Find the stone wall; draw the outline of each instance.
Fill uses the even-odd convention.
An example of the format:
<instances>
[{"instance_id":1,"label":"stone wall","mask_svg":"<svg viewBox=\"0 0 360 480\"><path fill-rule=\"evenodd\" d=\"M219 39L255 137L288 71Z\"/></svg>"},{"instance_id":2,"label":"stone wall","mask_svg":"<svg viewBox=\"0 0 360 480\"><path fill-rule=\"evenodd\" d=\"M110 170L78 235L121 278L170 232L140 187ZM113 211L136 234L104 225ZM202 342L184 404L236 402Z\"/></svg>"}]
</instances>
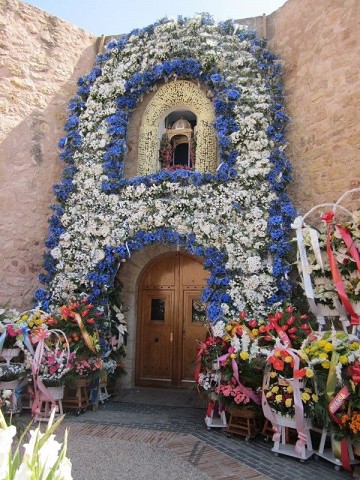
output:
<instances>
[{"instance_id":1,"label":"stone wall","mask_svg":"<svg viewBox=\"0 0 360 480\"><path fill-rule=\"evenodd\" d=\"M278 54L284 65L283 81L285 89L287 114L292 118L287 133L288 146L287 153L292 163L294 180L290 192L297 208L303 214L313 206L321 203L335 201L344 192L351 188L360 187L360 14L360 2L356 0L288 0L283 7L267 18L267 35L270 49Z\"/></svg>"},{"instance_id":2,"label":"stone wall","mask_svg":"<svg viewBox=\"0 0 360 480\"><path fill-rule=\"evenodd\" d=\"M58 157L57 143L62 134L67 115L67 105L77 89L77 79L90 71L94 63L98 39L86 32L40 10L16 0L0 0L0 218L0 305L8 301L14 308L30 308L34 290L39 286L37 278L42 268L42 256L44 252L44 241L47 236L47 220L51 213L49 207L54 201L52 186L59 181L63 166Z\"/></svg>"},{"instance_id":3,"label":"stone wall","mask_svg":"<svg viewBox=\"0 0 360 480\"><path fill-rule=\"evenodd\" d=\"M68 102L76 92L76 80L91 70L100 40L83 30L16 0L0 0L0 246L0 305L8 300L13 307L29 308L34 290L38 287L37 275L41 272L42 256L47 235L47 220L50 214L49 206L54 200L51 186L60 180L62 164L58 158L57 141L62 136ZM288 156L294 167L294 180L290 192L300 213L304 213L315 204L336 200L346 189L360 185L360 67L360 2L356 0L288 0L284 6L266 18L262 16L240 21L255 28L269 39L269 48L278 54L284 65L283 81L285 90L287 111L292 119L287 131L288 144Z\"/></svg>"}]
</instances>

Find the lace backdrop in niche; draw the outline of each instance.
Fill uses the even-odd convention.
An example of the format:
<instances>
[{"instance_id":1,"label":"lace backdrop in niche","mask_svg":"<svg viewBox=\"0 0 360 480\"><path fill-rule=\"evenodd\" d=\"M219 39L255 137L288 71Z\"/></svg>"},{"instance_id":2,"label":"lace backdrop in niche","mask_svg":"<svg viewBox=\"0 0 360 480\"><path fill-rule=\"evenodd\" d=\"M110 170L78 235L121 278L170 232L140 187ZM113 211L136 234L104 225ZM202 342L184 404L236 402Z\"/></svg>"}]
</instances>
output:
<instances>
[{"instance_id":1,"label":"lace backdrop in niche","mask_svg":"<svg viewBox=\"0 0 360 480\"><path fill-rule=\"evenodd\" d=\"M214 125L215 116L212 103L207 96L203 88L190 81L183 80L170 82L161 86L154 94L150 94L148 101L139 106L139 112L134 112L132 119L133 124L129 130L129 143L133 148L136 143L137 147L131 157L131 163L137 163L137 170L126 165L125 170L126 177L138 175L147 175L168 167L189 168L202 172L214 173L217 167L217 140ZM136 138L138 134L138 143Z\"/></svg>"}]
</instances>

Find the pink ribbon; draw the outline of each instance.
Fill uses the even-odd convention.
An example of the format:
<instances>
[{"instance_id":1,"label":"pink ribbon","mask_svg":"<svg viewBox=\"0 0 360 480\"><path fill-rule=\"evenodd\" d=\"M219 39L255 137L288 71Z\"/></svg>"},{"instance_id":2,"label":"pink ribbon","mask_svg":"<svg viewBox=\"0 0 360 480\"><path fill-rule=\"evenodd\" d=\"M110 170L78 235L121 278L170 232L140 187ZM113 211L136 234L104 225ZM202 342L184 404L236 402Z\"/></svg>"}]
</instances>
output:
<instances>
[{"instance_id":1,"label":"pink ribbon","mask_svg":"<svg viewBox=\"0 0 360 480\"><path fill-rule=\"evenodd\" d=\"M50 336L50 332L46 329L40 329L32 338L32 342L34 343L38 343L34 355L32 362L32 371L33 375L37 374L38 372L42 357L43 356L44 346L45 339L49 337Z\"/></svg>"},{"instance_id":2,"label":"pink ribbon","mask_svg":"<svg viewBox=\"0 0 360 480\"><path fill-rule=\"evenodd\" d=\"M298 439L295 446L295 451L300 457L303 449L307 442L307 436L305 427L303 403L301 399L300 382L299 378L297 378L297 373L299 370L300 359L295 349L289 349L287 350L292 357L294 361L293 374L293 378L286 380L293 389L295 419L295 423L298 436ZM270 369L268 369L264 376L262 392L262 405L264 414L267 419L271 421L274 430L273 441L280 441L280 430L278 425L277 425L275 416L272 411L264 392L268 386Z\"/></svg>"},{"instance_id":3,"label":"pink ribbon","mask_svg":"<svg viewBox=\"0 0 360 480\"><path fill-rule=\"evenodd\" d=\"M46 388L38 375L40 365L44 350L45 340L52 334L46 329L40 329L32 338L33 343L37 343L37 345L31 365L34 383L34 398L32 406L32 414L34 415L39 412L40 405L42 398L52 403L52 407L56 405L55 401L53 397Z\"/></svg>"},{"instance_id":4,"label":"pink ribbon","mask_svg":"<svg viewBox=\"0 0 360 480\"><path fill-rule=\"evenodd\" d=\"M246 387L240 382L238 366L235 359L233 358L232 357L231 361L233 372L233 376L235 379L239 387L240 391L240 392L248 396L252 401L258 405L261 403L260 396L255 393L251 388ZM230 347L229 349L229 353L226 354L220 357L219 358L219 362L223 364L224 364L229 356L230 355L235 352L234 351L234 347Z\"/></svg>"}]
</instances>

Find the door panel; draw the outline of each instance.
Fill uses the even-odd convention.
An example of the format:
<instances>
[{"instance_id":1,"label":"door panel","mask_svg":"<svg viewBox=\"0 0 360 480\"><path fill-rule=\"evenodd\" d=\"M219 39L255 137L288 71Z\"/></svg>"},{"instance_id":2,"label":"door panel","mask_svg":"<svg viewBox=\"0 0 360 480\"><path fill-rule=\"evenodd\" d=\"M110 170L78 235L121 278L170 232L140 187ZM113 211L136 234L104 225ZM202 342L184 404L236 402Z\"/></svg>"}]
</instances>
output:
<instances>
[{"instance_id":1,"label":"door panel","mask_svg":"<svg viewBox=\"0 0 360 480\"><path fill-rule=\"evenodd\" d=\"M185 255L180 257L180 278L181 286L184 288L190 287L202 290L206 285L206 280L208 276L208 272L204 270L202 263L197 260L193 257Z\"/></svg>"},{"instance_id":2,"label":"door panel","mask_svg":"<svg viewBox=\"0 0 360 480\"><path fill-rule=\"evenodd\" d=\"M174 256L167 255L160 261L156 262L151 268L147 269L141 281L142 286L146 288L161 288L170 287L175 288L175 277L178 272L177 270L178 259Z\"/></svg>"},{"instance_id":3,"label":"door panel","mask_svg":"<svg viewBox=\"0 0 360 480\"><path fill-rule=\"evenodd\" d=\"M194 381L193 376L195 365L198 341L204 341L208 329L204 324L205 316L204 307L200 301L201 293L206 284L207 273L203 268L202 263L196 258L180 252L173 252L161 256L154 260L145 271L139 284L138 307L137 351L136 370L136 384L146 386L185 386Z\"/></svg>"},{"instance_id":4,"label":"door panel","mask_svg":"<svg viewBox=\"0 0 360 480\"><path fill-rule=\"evenodd\" d=\"M174 292L168 291L145 291L141 297L142 311L142 329L140 349L140 362L139 381L152 384L157 383L171 383L172 365L172 356L173 335L171 330L174 306Z\"/></svg>"},{"instance_id":5,"label":"door panel","mask_svg":"<svg viewBox=\"0 0 360 480\"><path fill-rule=\"evenodd\" d=\"M194 371L196 363L196 358L199 342L203 342L205 340L207 331L205 305L201 300L201 291L183 291L183 298L184 312L183 316L182 355L182 361L181 382L184 383L194 382Z\"/></svg>"}]
</instances>

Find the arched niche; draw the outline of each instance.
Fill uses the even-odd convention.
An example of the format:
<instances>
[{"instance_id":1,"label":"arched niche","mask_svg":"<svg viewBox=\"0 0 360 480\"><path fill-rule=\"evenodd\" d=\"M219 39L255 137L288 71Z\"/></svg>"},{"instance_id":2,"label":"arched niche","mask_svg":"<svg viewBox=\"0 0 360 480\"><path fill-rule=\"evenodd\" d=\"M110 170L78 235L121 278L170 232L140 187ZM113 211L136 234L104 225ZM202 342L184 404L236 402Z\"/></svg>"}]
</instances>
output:
<instances>
[{"instance_id":1,"label":"arched niche","mask_svg":"<svg viewBox=\"0 0 360 480\"><path fill-rule=\"evenodd\" d=\"M163 132L161 138L159 157L160 163L162 168L172 169L180 167L193 169L195 162L195 157L194 144L196 140L196 129L197 117L193 112L176 109L168 115L167 115L164 122L160 122L159 129L160 133ZM163 126L166 128L163 130Z\"/></svg>"},{"instance_id":2,"label":"arched niche","mask_svg":"<svg viewBox=\"0 0 360 480\"><path fill-rule=\"evenodd\" d=\"M148 103L142 116L139 134L138 153L137 175L147 175L160 170L159 155L160 140L163 133L164 120L172 111L181 110L193 112L196 116L197 121L196 130L196 160L195 171L214 173L217 167L217 140L214 125L215 116L212 103L206 95L205 91L195 83L185 80L179 80L162 85L156 92Z\"/></svg>"}]
</instances>

